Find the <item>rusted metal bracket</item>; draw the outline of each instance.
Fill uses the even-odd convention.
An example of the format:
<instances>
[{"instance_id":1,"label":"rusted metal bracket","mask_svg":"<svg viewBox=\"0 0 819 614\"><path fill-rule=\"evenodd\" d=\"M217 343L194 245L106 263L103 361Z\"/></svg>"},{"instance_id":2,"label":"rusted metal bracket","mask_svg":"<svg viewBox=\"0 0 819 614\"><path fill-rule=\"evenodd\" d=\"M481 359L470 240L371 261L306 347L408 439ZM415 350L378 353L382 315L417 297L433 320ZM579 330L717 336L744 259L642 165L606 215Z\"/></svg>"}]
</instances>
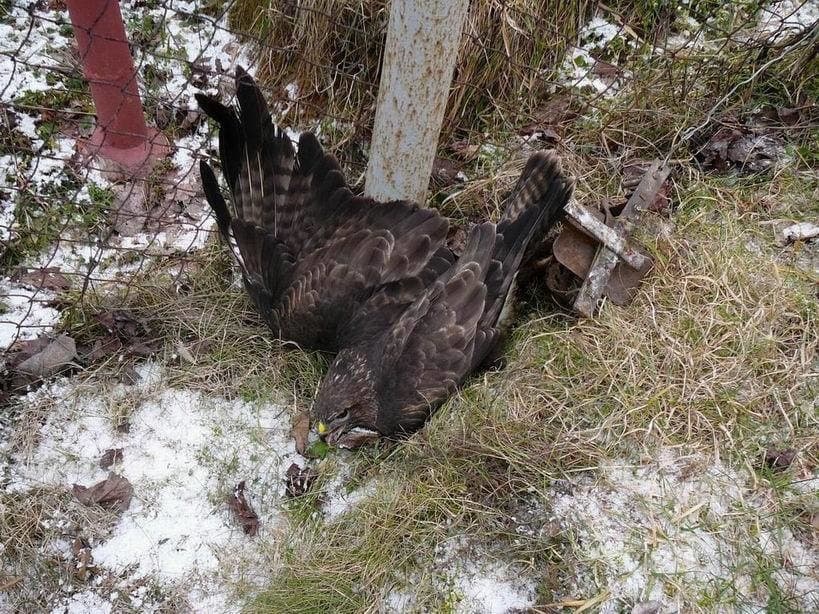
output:
<instances>
[{"instance_id":1,"label":"rusted metal bracket","mask_svg":"<svg viewBox=\"0 0 819 614\"><path fill-rule=\"evenodd\" d=\"M574 302L574 310L586 317L592 317L605 290L610 295L613 290L621 290L633 280L634 286L651 266L651 259L629 243L629 235L638 215L646 209L670 174L670 167L655 161L646 172L622 211L611 226L604 223L589 209L576 203L570 203L566 208L569 222L598 243L596 253L591 263L581 264L577 253L570 256L575 260L569 268L585 279ZM621 260L628 270L620 276L620 280L612 280L612 273ZM562 251L570 253L569 249L561 247ZM618 282L612 289L612 281ZM559 246L555 245L556 255ZM578 271L587 267L587 271Z\"/></svg>"}]
</instances>

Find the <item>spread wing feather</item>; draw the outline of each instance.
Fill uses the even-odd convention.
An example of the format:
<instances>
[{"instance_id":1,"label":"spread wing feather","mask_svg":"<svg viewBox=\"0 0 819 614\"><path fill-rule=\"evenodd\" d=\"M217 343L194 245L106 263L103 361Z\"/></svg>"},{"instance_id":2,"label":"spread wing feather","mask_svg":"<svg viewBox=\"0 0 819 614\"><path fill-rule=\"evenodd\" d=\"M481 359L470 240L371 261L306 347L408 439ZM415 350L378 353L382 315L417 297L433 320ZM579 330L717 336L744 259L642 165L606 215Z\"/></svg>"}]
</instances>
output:
<instances>
[{"instance_id":1,"label":"spread wing feather","mask_svg":"<svg viewBox=\"0 0 819 614\"><path fill-rule=\"evenodd\" d=\"M306 132L300 137L297 152L287 135L275 127L260 90L249 75L239 67L236 78L238 111L202 94L196 96L202 109L219 123L219 148L221 163L231 197L232 211L222 196L212 169L204 161L201 166L204 191L215 214L219 228L241 266L247 289L278 335L308 347L335 350L356 310L383 287L393 284L413 286L408 279L419 276L444 242L449 222L437 213L406 201L383 203L352 195L335 158L324 153L315 136Z\"/></svg>"},{"instance_id":2,"label":"spread wing feather","mask_svg":"<svg viewBox=\"0 0 819 614\"><path fill-rule=\"evenodd\" d=\"M450 395L467 374L471 365L475 331L484 308L486 293L484 279L488 270L496 236L494 224L484 223L472 228L464 252L455 264L449 267L427 290L408 307L386 337L383 349L383 363L387 371L396 376L382 378L379 394L383 407L389 408L379 414L379 431L384 432L410 432L422 424L434 408Z\"/></svg>"},{"instance_id":3,"label":"spread wing feather","mask_svg":"<svg viewBox=\"0 0 819 614\"><path fill-rule=\"evenodd\" d=\"M385 433L410 432L418 428L429 415L483 360L498 341L500 316L515 277L531 241L538 240L559 218L571 194L572 184L562 176L557 158L549 154L536 154L530 159L508 201L504 215L497 227L488 223L473 227L462 256L439 275L436 281L405 310L384 339L379 397L382 409L378 417L378 430Z\"/></svg>"}]
</instances>

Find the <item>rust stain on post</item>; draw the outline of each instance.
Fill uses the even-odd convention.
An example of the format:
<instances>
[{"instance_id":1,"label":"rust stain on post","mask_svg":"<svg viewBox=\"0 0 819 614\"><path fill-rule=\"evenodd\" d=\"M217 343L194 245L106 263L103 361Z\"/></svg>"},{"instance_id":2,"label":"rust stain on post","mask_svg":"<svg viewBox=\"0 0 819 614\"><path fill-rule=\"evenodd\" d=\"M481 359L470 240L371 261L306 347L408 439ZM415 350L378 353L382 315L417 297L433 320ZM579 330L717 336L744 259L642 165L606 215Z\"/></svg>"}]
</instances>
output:
<instances>
[{"instance_id":1,"label":"rust stain on post","mask_svg":"<svg viewBox=\"0 0 819 614\"><path fill-rule=\"evenodd\" d=\"M369 163L367 171L365 194L379 200L407 199L423 202L425 198L468 6L468 0L393 0L390 15Z\"/></svg>"}]
</instances>

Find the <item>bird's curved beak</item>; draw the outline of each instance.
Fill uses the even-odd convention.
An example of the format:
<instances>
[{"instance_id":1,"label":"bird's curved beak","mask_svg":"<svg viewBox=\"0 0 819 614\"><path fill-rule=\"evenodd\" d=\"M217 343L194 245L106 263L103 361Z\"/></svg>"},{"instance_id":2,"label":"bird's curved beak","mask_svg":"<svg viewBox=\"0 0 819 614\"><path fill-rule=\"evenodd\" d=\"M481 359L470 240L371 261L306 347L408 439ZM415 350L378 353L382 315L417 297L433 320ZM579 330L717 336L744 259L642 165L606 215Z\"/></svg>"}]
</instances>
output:
<instances>
[{"instance_id":1,"label":"bird's curved beak","mask_svg":"<svg viewBox=\"0 0 819 614\"><path fill-rule=\"evenodd\" d=\"M341 433L334 437L334 442L337 447L347 449L353 449L361 447L368 444L376 442L381 436L379 432L374 430L358 427L352 429Z\"/></svg>"},{"instance_id":2,"label":"bird's curved beak","mask_svg":"<svg viewBox=\"0 0 819 614\"><path fill-rule=\"evenodd\" d=\"M325 422L321 421L318 421L316 426L317 432L320 436L324 436L328 434L330 430L328 426Z\"/></svg>"}]
</instances>

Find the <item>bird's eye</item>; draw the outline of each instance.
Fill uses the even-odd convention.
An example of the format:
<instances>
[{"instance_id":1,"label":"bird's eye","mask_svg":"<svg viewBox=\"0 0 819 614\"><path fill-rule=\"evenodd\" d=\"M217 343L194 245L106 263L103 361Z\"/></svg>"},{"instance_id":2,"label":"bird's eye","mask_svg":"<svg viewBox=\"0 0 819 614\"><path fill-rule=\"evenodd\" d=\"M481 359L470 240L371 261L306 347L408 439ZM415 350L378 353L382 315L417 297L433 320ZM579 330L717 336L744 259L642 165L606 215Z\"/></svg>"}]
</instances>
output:
<instances>
[{"instance_id":1,"label":"bird's eye","mask_svg":"<svg viewBox=\"0 0 819 614\"><path fill-rule=\"evenodd\" d=\"M344 421L348 419L349 415L349 409L346 409L336 415L333 421Z\"/></svg>"}]
</instances>

